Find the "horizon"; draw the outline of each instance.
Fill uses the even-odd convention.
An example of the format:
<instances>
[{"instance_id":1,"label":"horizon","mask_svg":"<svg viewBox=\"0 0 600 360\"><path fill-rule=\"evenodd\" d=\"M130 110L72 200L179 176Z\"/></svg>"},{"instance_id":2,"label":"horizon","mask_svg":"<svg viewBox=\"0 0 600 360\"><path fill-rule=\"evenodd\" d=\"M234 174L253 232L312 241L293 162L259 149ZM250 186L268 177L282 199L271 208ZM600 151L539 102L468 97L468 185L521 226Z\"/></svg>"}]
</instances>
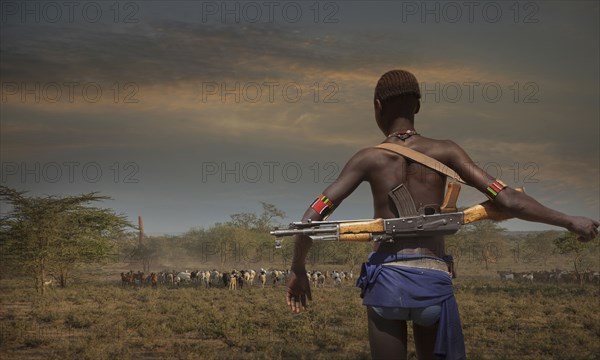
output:
<instances>
[{"instance_id":1,"label":"horizon","mask_svg":"<svg viewBox=\"0 0 600 360\"><path fill-rule=\"evenodd\" d=\"M414 125L423 136L456 141L483 168L512 187L524 186L527 192L543 204L562 212L600 219L600 31L599 2L509 2L479 1L466 3L362 1L288 2L255 3L204 1L100 2L50 3L22 0L2 2L0 18L0 184L35 194L72 195L97 191L114 199L101 203L135 222L142 215L147 233L172 233L225 221L234 213L260 211L260 201L272 204L286 212L289 221L299 220L314 198L330 184L355 152L384 140L373 119L373 91L378 78L388 70L402 68L413 72L421 85L422 103ZM370 188L364 183L333 212L331 220L373 217ZM513 231L557 230L552 226L513 219L501 224ZM457 205L468 206L484 201L484 195L464 186Z\"/></svg>"}]
</instances>

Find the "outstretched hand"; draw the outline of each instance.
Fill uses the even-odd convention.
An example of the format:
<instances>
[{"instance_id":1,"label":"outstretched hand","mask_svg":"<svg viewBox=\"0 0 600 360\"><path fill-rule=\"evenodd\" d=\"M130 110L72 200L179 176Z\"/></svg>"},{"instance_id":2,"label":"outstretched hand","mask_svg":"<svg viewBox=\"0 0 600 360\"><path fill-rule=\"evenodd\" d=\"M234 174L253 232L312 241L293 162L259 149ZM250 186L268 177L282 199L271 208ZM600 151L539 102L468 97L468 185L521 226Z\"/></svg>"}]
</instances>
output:
<instances>
[{"instance_id":1,"label":"outstretched hand","mask_svg":"<svg viewBox=\"0 0 600 360\"><path fill-rule=\"evenodd\" d=\"M572 217L572 224L569 230L579 235L578 240L583 242L587 242L595 238L599 234L598 227L600 226L600 222L584 217L577 217Z\"/></svg>"},{"instance_id":2,"label":"outstretched hand","mask_svg":"<svg viewBox=\"0 0 600 360\"><path fill-rule=\"evenodd\" d=\"M288 281L288 285L286 297L287 304L293 312L298 313L303 309L301 308L307 309L307 300L312 301L311 291L310 290L310 283L306 271L296 271L292 270Z\"/></svg>"}]
</instances>

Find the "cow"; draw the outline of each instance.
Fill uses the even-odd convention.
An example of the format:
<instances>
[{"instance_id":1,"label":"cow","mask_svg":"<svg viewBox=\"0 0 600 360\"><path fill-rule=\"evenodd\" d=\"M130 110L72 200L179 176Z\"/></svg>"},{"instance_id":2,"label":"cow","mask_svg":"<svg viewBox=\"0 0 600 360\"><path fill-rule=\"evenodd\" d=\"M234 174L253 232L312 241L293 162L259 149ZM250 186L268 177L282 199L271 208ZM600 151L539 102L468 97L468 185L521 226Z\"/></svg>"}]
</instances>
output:
<instances>
[{"instance_id":1,"label":"cow","mask_svg":"<svg viewBox=\"0 0 600 360\"><path fill-rule=\"evenodd\" d=\"M158 281L161 285L165 285L167 282L166 276L166 272L162 271L158 273Z\"/></svg>"},{"instance_id":2,"label":"cow","mask_svg":"<svg viewBox=\"0 0 600 360\"><path fill-rule=\"evenodd\" d=\"M190 276L190 280L195 283L200 281L200 270L195 270L191 272Z\"/></svg>"},{"instance_id":3,"label":"cow","mask_svg":"<svg viewBox=\"0 0 600 360\"><path fill-rule=\"evenodd\" d=\"M242 273L244 282L246 282L250 285L252 286L256 275L256 272L253 270L243 270Z\"/></svg>"},{"instance_id":4,"label":"cow","mask_svg":"<svg viewBox=\"0 0 600 360\"><path fill-rule=\"evenodd\" d=\"M210 279L211 275L210 271L203 271L205 272L201 272L201 282L206 288L210 287Z\"/></svg>"},{"instance_id":5,"label":"cow","mask_svg":"<svg viewBox=\"0 0 600 360\"><path fill-rule=\"evenodd\" d=\"M514 280L514 274L511 272L503 271L499 271L497 272L499 275L501 280Z\"/></svg>"},{"instance_id":6,"label":"cow","mask_svg":"<svg viewBox=\"0 0 600 360\"><path fill-rule=\"evenodd\" d=\"M326 276L324 274L320 273L319 272L318 281L318 287L324 288L323 287L325 286L325 282Z\"/></svg>"},{"instance_id":7,"label":"cow","mask_svg":"<svg viewBox=\"0 0 600 360\"><path fill-rule=\"evenodd\" d=\"M121 272L121 285L124 286L131 285L132 283L132 277L130 273L125 273Z\"/></svg>"},{"instance_id":8,"label":"cow","mask_svg":"<svg viewBox=\"0 0 600 360\"><path fill-rule=\"evenodd\" d=\"M278 270L274 270L269 274L271 275L272 283L274 286L278 284L277 283L284 281L285 281L286 275L287 273L283 271Z\"/></svg>"},{"instance_id":9,"label":"cow","mask_svg":"<svg viewBox=\"0 0 600 360\"><path fill-rule=\"evenodd\" d=\"M133 284L139 284L140 286L143 285L144 277L144 273L139 271L137 273L133 273L131 270Z\"/></svg>"},{"instance_id":10,"label":"cow","mask_svg":"<svg viewBox=\"0 0 600 360\"><path fill-rule=\"evenodd\" d=\"M215 270L212 270L210 278L211 284L218 287L222 282L223 281L222 276L222 275L219 271Z\"/></svg>"},{"instance_id":11,"label":"cow","mask_svg":"<svg viewBox=\"0 0 600 360\"><path fill-rule=\"evenodd\" d=\"M191 281L191 273L186 270L183 272L179 272L176 276L180 277L181 280L186 281Z\"/></svg>"},{"instance_id":12,"label":"cow","mask_svg":"<svg viewBox=\"0 0 600 360\"><path fill-rule=\"evenodd\" d=\"M238 275L236 271L234 270L233 270L230 276L229 285L229 290L236 290L237 288Z\"/></svg>"},{"instance_id":13,"label":"cow","mask_svg":"<svg viewBox=\"0 0 600 360\"><path fill-rule=\"evenodd\" d=\"M334 282L335 286L341 286L343 279L341 275L342 273L338 272L334 270L331 275L332 278Z\"/></svg>"},{"instance_id":14,"label":"cow","mask_svg":"<svg viewBox=\"0 0 600 360\"><path fill-rule=\"evenodd\" d=\"M264 288L266 284L267 280L266 270L265 272L262 268L259 276L262 286L262 288Z\"/></svg>"},{"instance_id":15,"label":"cow","mask_svg":"<svg viewBox=\"0 0 600 360\"><path fill-rule=\"evenodd\" d=\"M318 284L319 272L313 272L310 276L309 278L313 284L313 287L318 288Z\"/></svg>"},{"instance_id":16,"label":"cow","mask_svg":"<svg viewBox=\"0 0 600 360\"><path fill-rule=\"evenodd\" d=\"M228 272L226 272L222 274L222 282L224 287L228 287L230 286L231 278L231 274Z\"/></svg>"},{"instance_id":17,"label":"cow","mask_svg":"<svg viewBox=\"0 0 600 360\"><path fill-rule=\"evenodd\" d=\"M534 277L533 273L528 273L530 274L523 274L522 277L524 280L531 282L529 283L533 283Z\"/></svg>"},{"instance_id":18,"label":"cow","mask_svg":"<svg viewBox=\"0 0 600 360\"><path fill-rule=\"evenodd\" d=\"M243 287L245 280L245 276L246 272L243 271L242 274L235 274L235 276L237 280L237 284L239 288L239 289L243 289Z\"/></svg>"},{"instance_id":19,"label":"cow","mask_svg":"<svg viewBox=\"0 0 600 360\"><path fill-rule=\"evenodd\" d=\"M574 273L567 271L562 271L558 273L557 280L566 283L575 283L577 280L577 275Z\"/></svg>"}]
</instances>

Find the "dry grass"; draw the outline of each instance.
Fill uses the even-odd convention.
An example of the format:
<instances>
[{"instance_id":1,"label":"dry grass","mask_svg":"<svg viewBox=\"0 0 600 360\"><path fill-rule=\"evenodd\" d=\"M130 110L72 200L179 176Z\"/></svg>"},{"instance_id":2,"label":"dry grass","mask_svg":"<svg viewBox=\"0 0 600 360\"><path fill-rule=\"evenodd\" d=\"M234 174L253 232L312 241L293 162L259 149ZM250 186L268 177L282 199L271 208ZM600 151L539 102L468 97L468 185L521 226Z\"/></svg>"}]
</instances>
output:
<instances>
[{"instance_id":1,"label":"dry grass","mask_svg":"<svg viewBox=\"0 0 600 360\"><path fill-rule=\"evenodd\" d=\"M366 316L356 288L349 284L341 288L313 289L314 301L309 312L298 315L290 314L284 303L284 286L262 289L256 287L235 291L189 287L176 289L122 288L117 281L93 281L78 283L67 289L51 289L42 300L21 280L5 280L0 281L0 353L3 359L285 359L370 359L367 339ZM582 289L568 285L532 285L463 278L455 282L456 294L460 308L469 359L600 359L600 314L598 310L600 290L596 285Z\"/></svg>"}]
</instances>

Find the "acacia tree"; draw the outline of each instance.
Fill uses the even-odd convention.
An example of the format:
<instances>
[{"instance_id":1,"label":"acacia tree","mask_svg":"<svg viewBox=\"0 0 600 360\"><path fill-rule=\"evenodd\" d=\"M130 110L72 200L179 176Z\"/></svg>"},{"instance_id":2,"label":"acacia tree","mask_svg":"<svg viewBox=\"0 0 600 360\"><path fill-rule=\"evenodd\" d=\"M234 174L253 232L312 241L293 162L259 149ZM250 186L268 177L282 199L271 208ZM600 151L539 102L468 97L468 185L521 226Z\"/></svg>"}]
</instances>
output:
<instances>
[{"instance_id":1,"label":"acacia tree","mask_svg":"<svg viewBox=\"0 0 600 360\"><path fill-rule=\"evenodd\" d=\"M261 202L263 210L259 215L252 213L239 213L230 215L231 220L224 224L220 224L208 230L208 237L213 240L219 242L223 254L233 254L243 261L256 262L263 257L263 253L267 252L270 259L273 254L269 251L273 249L273 240L267 233L275 227L281 225L275 220L278 218L283 220L286 216L285 212L279 209L274 205L265 202ZM223 265L226 259L222 255L221 264ZM285 264L286 257L282 256Z\"/></svg>"},{"instance_id":2,"label":"acacia tree","mask_svg":"<svg viewBox=\"0 0 600 360\"><path fill-rule=\"evenodd\" d=\"M486 271L489 267L489 263L496 263L502 252L501 246L502 244L502 232L506 230L497 224L499 223L489 220L477 221L466 226L466 235L474 243L473 254L477 259L485 264Z\"/></svg>"},{"instance_id":3,"label":"acacia tree","mask_svg":"<svg viewBox=\"0 0 600 360\"><path fill-rule=\"evenodd\" d=\"M523 260L529 263L533 263L535 262L542 263L546 267L549 259L555 251L553 244L554 240L558 238L561 234L557 231L545 231L540 233L527 235L524 242L523 250L520 256Z\"/></svg>"},{"instance_id":4,"label":"acacia tree","mask_svg":"<svg viewBox=\"0 0 600 360\"><path fill-rule=\"evenodd\" d=\"M261 202L264 211L259 215L252 213L239 213L231 215L230 214L231 220L225 224L238 228L261 231L270 231L276 224L275 219L277 218L284 219L286 216L285 212L279 209L274 205L265 202Z\"/></svg>"},{"instance_id":5,"label":"acacia tree","mask_svg":"<svg viewBox=\"0 0 600 360\"><path fill-rule=\"evenodd\" d=\"M572 233L566 233L554 240L554 245L559 254L572 255L574 268L577 278L580 283L580 287L584 288L584 272L589 270L592 266L590 264L586 264L585 257L586 253L589 251L593 252L594 247L597 253L600 241L598 237L590 242L584 243L577 240L577 235Z\"/></svg>"},{"instance_id":6,"label":"acacia tree","mask_svg":"<svg viewBox=\"0 0 600 360\"><path fill-rule=\"evenodd\" d=\"M33 276L36 290L40 293L44 294L44 282L49 274L58 274L60 285L66 286L69 274L77 264L100 261L110 254L116 245L115 240L127 227L131 227L123 215L117 215L111 210L84 206L91 202L105 200L110 198L93 193L63 197L53 196L33 197L1 185L0 190L0 201L9 206L9 211L3 210L0 220L0 239L5 255L5 260Z\"/></svg>"}]
</instances>

